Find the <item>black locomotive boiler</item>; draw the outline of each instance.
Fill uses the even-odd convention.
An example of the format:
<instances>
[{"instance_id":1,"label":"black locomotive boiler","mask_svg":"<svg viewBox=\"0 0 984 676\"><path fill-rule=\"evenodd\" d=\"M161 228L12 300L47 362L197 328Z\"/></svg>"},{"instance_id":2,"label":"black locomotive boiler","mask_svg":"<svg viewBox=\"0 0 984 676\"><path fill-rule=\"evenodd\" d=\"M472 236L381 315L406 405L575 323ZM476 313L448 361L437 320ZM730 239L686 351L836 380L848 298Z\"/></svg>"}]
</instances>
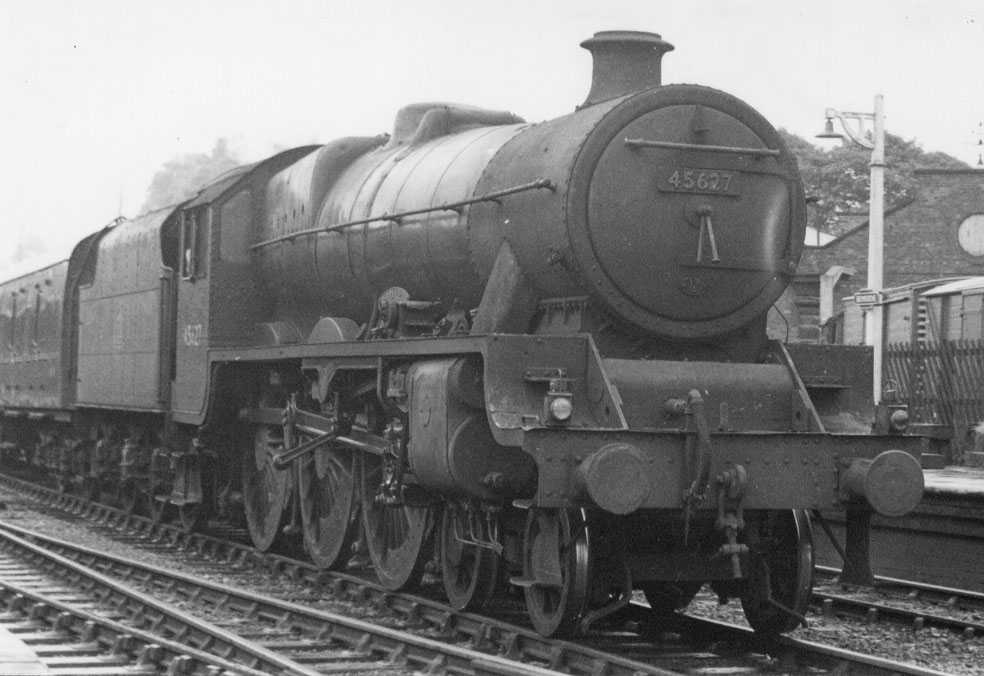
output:
<instances>
[{"instance_id":1,"label":"black locomotive boiler","mask_svg":"<svg viewBox=\"0 0 984 676\"><path fill-rule=\"evenodd\" d=\"M533 625L543 634L574 633L623 608L640 588L657 614L683 607L705 582L723 598L739 597L752 627L773 633L797 626L810 595L813 554L809 511L866 504L886 515L904 515L921 499L922 478L913 437L872 434L849 415L866 396L855 381L809 388L784 346L766 339L765 316L796 270L804 235L804 196L795 161L772 126L749 105L703 85L660 84L660 58L673 47L652 33L610 31L583 42L595 59L589 98L564 117L531 125L511 114L442 103L413 104L398 112L392 134L297 148L226 174L183 204L108 227L78 243L68 261L0 285L4 448L46 466L67 490L118 491L124 505L195 527L204 518L242 519L259 549L300 545L321 567L343 568L361 539L382 584L397 590L418 581L428 560L437 560L449 600L458 608L479 608L507 586L522 589Z\"/></svg>"}]
</instances>

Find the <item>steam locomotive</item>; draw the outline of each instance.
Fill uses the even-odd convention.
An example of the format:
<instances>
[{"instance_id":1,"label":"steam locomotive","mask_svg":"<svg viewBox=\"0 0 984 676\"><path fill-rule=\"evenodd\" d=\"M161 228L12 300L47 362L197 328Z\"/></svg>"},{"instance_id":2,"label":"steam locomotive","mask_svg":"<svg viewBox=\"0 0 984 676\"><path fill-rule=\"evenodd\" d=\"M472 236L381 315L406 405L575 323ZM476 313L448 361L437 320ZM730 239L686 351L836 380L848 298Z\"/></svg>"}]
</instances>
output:
<instances>
[{"instance_id":1,"label":"steam locomotive","mask_svg":"<svg viewBox=\"0 0 984 676\"><path fill-rule=\"evenodd\" d=\"M344 568L360 540L383 586L398 590L419 581L427 561L437 561L448 598L456 608L479 609L507 587L522 591L533 626L544 635L577 633L620 610L640 588L657 614L684 607L705 582L723 598L740 598L750 625L763 632L787 632L799 623L810 595L813 554L810 510L864 506L892 516L911 511L923 493L917 442L896 429L873 435L864 425L863 367L832 357L803 364L765 334L765 315L797 270L805 226L804 195L794 159L773 127L749 105L715 88L660 82L661 56L674 47L651 33L607 30L581 43L595 58L588 98L569 115L532 125L509 113L442 103L411 104L398 112L392 134L296 148L225 174L182 204L114 224L81 240L68 260L0 284L0 395L3 453L45 466L62 488L118 498L124 506L195 528L206 518L244 523L258 550L299 545L323 568Z\"/></svg>"}]
</instances>

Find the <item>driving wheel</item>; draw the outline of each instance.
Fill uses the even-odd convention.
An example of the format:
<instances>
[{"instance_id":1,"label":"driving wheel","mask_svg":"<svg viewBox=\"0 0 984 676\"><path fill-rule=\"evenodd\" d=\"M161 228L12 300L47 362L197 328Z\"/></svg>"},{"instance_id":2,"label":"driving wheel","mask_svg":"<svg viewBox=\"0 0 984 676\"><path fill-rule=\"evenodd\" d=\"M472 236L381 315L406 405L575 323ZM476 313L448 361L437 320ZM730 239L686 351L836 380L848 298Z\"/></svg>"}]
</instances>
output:
<instances>
[{"instance_id":1,"label":"driving wheel","mask_svg":"<svg viewBox=\"0 0 984 676\"><path fill-rule=\"evenodd\" d=\"M273 457L283 449L283 431L280 427L269 425L254 425L250 436L251 444L246 449L242 463L244 508L247 525L254 546L261 551L267 551L278 541L287 517L287 508L291 487L291 468L279 470L273 466Z\"/></svg>"},{"instance_id":2,"label":"driving wheel","mask_svg":"<svg viewBox=\"0 0 984 676\"><path fill-rule=\"evenodd\" d=\"M391 479L391 459L365 454L359 459L360 473L362 523L366 547L380 583L389 590L396 590L415 585L420 581L429 554L428 549L433 507L410 504L402 500L388 500L383 486Z\"/></svg>"},{"instance_id":3,"label":"driving wheel","mask_svg":"<svg viewBox=\"0 0 984 676\"><path fill-rule=\"evenodd\" d=\"M317 567L337 569L344 567L350 557L353 543L357 534L354 462L352 451L340 448L323 447L314 451L300 464L298 478L304 548Z\"/></svg>"}]
</instances>

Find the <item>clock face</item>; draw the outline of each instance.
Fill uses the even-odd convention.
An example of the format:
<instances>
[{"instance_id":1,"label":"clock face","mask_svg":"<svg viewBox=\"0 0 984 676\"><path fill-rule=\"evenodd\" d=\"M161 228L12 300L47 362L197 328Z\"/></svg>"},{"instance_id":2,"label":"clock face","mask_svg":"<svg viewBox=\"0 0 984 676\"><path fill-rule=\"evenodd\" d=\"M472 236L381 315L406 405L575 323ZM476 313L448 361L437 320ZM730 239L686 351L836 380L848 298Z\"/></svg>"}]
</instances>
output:
<instances>
[{"instance_id":1,"label":"clock face","mask_svg":"<svg viewBox=\"0 0 984 676\"><path fill-rule=\"evenodd\" d=\"M984 214L974 214L963 220L958 229L958 241L962 249L969 254L973 256L984 256Z\"/></svg>"}]
</instances>

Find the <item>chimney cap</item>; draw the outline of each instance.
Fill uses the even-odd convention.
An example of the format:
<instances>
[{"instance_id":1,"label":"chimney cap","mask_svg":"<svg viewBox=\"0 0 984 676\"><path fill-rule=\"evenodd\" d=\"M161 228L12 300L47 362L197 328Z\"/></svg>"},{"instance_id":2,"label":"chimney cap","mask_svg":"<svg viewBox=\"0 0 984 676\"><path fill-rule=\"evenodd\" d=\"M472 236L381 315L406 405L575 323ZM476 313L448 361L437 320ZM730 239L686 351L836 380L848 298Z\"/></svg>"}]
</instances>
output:
<instances>
[{"instance_id":1,"label":"chimney cap","mask_svg":"<svg viewBox=\"0 0 984 676\"><path fill-rule=\"evenodd\" d=\"M643 31L621 30L597 31L593 37L587 39L580 43L581 47L589 50L596 45L613 44L627 45L633 43L643 46L648 45L663 53L674 50L674 46L663 40L660 34Z\"/></svg>"},{"instance_id":2,"label":"chimney cap","mask_svg":"<svg viewBox=\"0 0 984 676\"><path fill-rule=\"evenodd\" d=\"M661 86L661 61L664 54L675 48L658 34L640 31L611 30L598 32L592 37L582 42L581 46L591 53L593 61L591 88L585 101L578 107L584 107L631 93Z\"/></svg>"}]
</instances>

